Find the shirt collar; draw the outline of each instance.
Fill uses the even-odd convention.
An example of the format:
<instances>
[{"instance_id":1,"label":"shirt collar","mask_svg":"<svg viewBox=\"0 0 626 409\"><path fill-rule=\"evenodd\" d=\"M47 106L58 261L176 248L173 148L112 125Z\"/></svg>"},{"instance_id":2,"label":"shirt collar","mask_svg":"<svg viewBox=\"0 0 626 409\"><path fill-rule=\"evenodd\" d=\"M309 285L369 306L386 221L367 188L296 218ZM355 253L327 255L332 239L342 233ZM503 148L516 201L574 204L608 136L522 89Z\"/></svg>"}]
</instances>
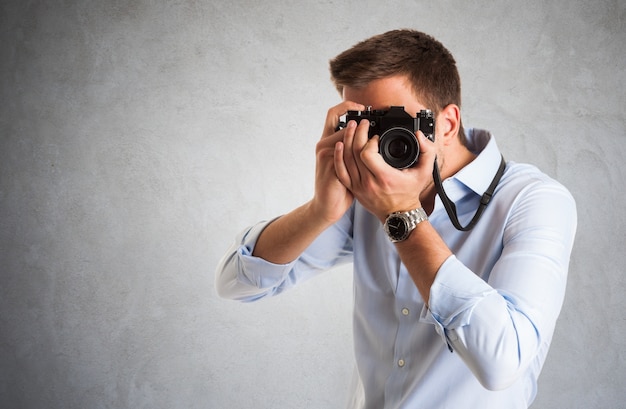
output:
<instances>
[{"instance_id":1,"label":"shirt collar","mask_svg":"<svg viewBox=\"0 0 626 409\"><path fill-rule=\"evenodd\" d=\"M480 196L487 190L499 168L501 158L501 154L497 146L495 139L492 134L488 131L480 129L468 129L466 132L468 147L472 153L477 155L475 159L463 168L452 177L473 191Z\"/></svg>"}]
</instances>

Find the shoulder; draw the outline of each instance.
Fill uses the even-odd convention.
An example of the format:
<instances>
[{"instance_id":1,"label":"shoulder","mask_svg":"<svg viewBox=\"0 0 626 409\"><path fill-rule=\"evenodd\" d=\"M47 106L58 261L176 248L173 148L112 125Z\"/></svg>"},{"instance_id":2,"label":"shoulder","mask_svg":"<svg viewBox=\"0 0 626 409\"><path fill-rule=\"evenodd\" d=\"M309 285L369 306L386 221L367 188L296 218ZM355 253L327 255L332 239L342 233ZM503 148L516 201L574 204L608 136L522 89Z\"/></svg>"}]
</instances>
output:
<instances>
[{"instance_id":1,"label":"shoulder","mask_svg":"<svg viewBox=\"0 0 626 409\"><path fill-rule=\"evenodd\" d=\"M509 223L517 219L532 219L541 225L558 224L575 226L577 215L575 199L566 187L533 165L513 162L508 162L505 172L494 195L495 206L499 206L501 211L508 215Z\"/></svg>"},{"instance_id":2,"label":"shoulder","mask_svg":"<svg viewBox=\"0 0 626 409\"><path fill-rule=\"evenodd\" d=\"M538 190L560 192L565 195L571 197L569 190L559 182L546 174L534 165L510 161L507 162L505 171L496 191L500 190L509 194L513 194L518 195Z\"/></svg>"}]
</instances>

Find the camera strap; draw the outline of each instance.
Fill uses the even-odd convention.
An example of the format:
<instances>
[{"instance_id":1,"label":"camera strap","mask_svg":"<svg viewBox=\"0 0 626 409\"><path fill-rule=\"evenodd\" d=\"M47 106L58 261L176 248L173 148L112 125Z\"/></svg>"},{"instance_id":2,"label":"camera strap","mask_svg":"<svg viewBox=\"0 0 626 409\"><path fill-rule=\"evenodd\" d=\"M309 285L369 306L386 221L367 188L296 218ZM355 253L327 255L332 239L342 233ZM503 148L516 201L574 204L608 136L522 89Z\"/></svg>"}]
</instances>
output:
<instances>
[{"instance_id":1,"label":"camera strap","mask_svg":"<svg viewBox=\"0 0 626 409\"><path fill-rule=\"evenodd\" d=\"M436 189L449 216L451 221L457 230L464 231L469 231L476 225L492 197L496 187L500 180L504 172L506 164L502 155L499 168L494 177L490 185L481 197L480 204L474 216L467 226L463 227L459 222L454 202L451 201L445 192L443 187L437 162L435 158L433 173L433 177Z\"/></svg>"}]
</instances>

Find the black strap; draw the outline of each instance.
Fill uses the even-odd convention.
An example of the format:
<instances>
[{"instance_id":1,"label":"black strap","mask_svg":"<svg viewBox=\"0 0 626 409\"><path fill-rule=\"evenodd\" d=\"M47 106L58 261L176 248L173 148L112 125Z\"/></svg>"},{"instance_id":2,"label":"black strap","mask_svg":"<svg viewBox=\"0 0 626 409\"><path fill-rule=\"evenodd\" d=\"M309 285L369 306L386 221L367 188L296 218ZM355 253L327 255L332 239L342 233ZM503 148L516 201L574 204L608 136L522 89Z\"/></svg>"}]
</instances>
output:
<instances>
[{"instance_id":1,"label":"black strap","mask_svg":"<svg viewBox=\"0 0 626 409\"><path fill-rule=\"evenodd\" d=\"M449 216L451 221L457 230L464 231L469 231L476 225L492 197L496 187L500 180L504 172L506 165L504 158L501 156L501 162L498 170L488 188L481 197L480 204L474 216L468 225L464 227L459 223L455 205L448 197L443 188L438 166L436 158L434 163L433 178L438 193Z\"/></svg>"}]
</instances>

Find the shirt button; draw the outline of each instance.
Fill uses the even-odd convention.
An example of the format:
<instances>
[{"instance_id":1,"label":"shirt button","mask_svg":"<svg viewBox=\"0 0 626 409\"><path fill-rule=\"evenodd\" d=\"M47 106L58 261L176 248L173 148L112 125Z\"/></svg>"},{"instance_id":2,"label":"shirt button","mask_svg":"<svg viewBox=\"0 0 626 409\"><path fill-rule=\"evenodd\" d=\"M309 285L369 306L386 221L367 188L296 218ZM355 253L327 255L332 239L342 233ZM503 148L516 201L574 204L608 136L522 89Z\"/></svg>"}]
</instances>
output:
<instances>
[{"instance_id":1,"label":"shirt button","mask_svg":"<svg viewBox=\"0 0 626 409\"><path fill-rule=\"evenodd\" d=\"M404 367L405 363L406 362L402 359L399 359L398 362L398 366L400 367Z\"/></svg>"},{"instance_id":2,"label":"shirt button","mask_svg":"<svg viewBox=\"0 0 626 409\"><path fill-rule=\"evenodd\" d=\"M409 314L409 309L405 308L404 307L401 311L404 316L408 316Z\"/></svg>"}]
</instances>

